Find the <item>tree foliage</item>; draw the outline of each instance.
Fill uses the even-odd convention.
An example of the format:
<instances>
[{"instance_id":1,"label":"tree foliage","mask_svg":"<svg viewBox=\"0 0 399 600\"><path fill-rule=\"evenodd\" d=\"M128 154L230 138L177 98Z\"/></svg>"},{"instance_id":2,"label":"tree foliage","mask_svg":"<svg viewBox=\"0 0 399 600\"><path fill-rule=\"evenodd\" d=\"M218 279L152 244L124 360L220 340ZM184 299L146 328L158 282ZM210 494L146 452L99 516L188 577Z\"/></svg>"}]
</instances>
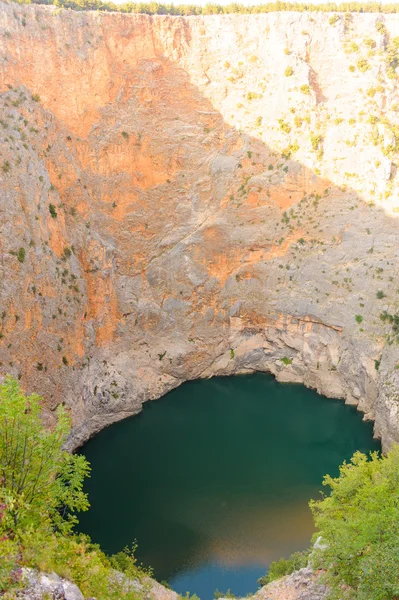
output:
<instances>
[{"instance_id":1,"label":"tree foliage","mask_svg":"<svg viewBox=\"0 0 399 600\"><path fill-rule=\"evenodd\" d=\"M389 600L399 597L399 447L394 447L387 456L381 457L376 453L372 453L369 458L360 452L356 452L349 463L344 463L337 478L326 476L323 483L331 489L331 494L320 501L310 502L318 535L322 537L324 547L317 550L314 560L315 564L327 570L326 579L332 591L332 598L340 599L373 600Z\"/></svg>"},{"instance_id":2,"label":"tree foliage","mask_svg":"<svg viewBox=\"0 0 399 600\"><path fill-rule=\"evenodd\" d=\"M65 531L76 521L75 512L88 509L87 496L82 491L84 478L89 473L89 465L82 455L72 455L62 449L70 428L69 416L61 405L57 410L57 423L52 431L44 428L41 419L41 398L36 394L26 397L22 392L16 380L8 377L0 388L0 498L9 505L8 516L12 518L13 527L24 524L26 519L34 526L40 525L44 511L52 521L56 528Z\"/></svg>"},{"instance_id":3,"label":"tree foliage","mask_svg":"<svg viewBox=\"0 0 399 600\"><path fill-rule=\"evenodd\" d=\"M137 568L133 552L126 550L113 557L108 557L86 536L74 533L73 528L77 521L77 512L89 508L88 500L83 490L83 482L89 471L89 464L83 456L70 454L62 449L70 430L70 420L64 407L60 406L56 412L56 424L51 430L44 428L42 421L41 398L35 394L24 396L16 380L8 376L0 389L0 597L14 598L12 589L20 584L21 568L25 566L56 573L76 583L86 597L94 596L103 600L139 600L146 597L145 579L142 588L127 583L115 568L125 572L127 577L142 579L146 574Z\"/></svg>"}]
</instances>

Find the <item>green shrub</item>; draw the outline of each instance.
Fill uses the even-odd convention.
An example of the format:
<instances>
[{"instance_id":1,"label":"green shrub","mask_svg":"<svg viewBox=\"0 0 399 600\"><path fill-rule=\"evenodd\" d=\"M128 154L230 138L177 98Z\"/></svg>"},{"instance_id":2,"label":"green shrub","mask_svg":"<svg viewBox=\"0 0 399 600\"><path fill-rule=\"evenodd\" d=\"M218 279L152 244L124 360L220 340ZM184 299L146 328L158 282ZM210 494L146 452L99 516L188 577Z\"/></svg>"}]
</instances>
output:
<instances>
[{"instance_id":1,"label":"green shrub","mask_svg":"<svg viewBox=\"0 0 399 600\"><path fill-rule=\"evenodd\" d=\"M309 85L307 84L305 84L301 86L300 89L301 92L306 95L310 95L311 90Z\"/></svg>"},{"instance_id":2,"label":"green shrub","mask_svg":"<svg viewBox=\"0 0 399 600\"><path fill-rule=\"evenodd\" d=\"M399 512L399 447L395 446L386 456L380 457L376 451L368 457L357 451L349 463L341 465L339 477L333 478L326 476L323 483L330 488L332 494L319 501L312 501L310 505L317 530L317 536L321 536L324 542L323 549L318 549L313 560L315 567L322 566L326 571L325 579L331 590L331 598L341 598L357 600L391 600L399 595L399 536L398 532Z\"/></svg>"},{"instance_id":3,"label":"green shrub","mask_svg":"<svg viewBox=\"0 0 399 600\"><path fill-rule=\"evenodd\" d=\"M376 294L377 299L382 299L386 297L386 295L382 290L378 290Z\"/></svg>"},{"instance_id":4,"label":"green shrub","mask_svg":"<svg viewBox=\"0 0 399 600\"><path fill-rule=\"evenodd\" d=\"M336 22L339 21L339 16L335 14L336 15L332 15L329 19L329 24L331 25L335 25Z\"/></svg>"},{"instance_id":5,"label":"green shrub","mask_svg":"<svg viewBox=\"0 0 399 600\"><path fill-rule=\"evenodd\" d=\"M270 564L269 571L266 575L258 579L258 583L262 586L266 585L270 582L290 574L296 570L307 566L309 558L309 551L305 551L303 552L295 552L288 559L282 558L277 561L274 561Z\"/></svg>"},{"instance_id":6,"label":"green shrub","mask_svg":"<svg viewBox=\"0 0 399 600\"><path fill-rule=\"evenodd\" d=\"M282 156L287 159L288 159L291 157L293 153L296 153L299 149L299 145L295 142L285 148L282 152Z\"/></svg>"},{"instance_id":7,"label":"green shrub","mask_svg":"<svg viewBox=\"0 0 399 600\"><path fill-rule=\"evenodd\" d=\"M360 324L363 320L363 316L359 314L357 314L356 316L355 314L355 319L358 324Z\"/></svg>"},{"instance_id":8,"label":"green shrub","mask_svg":"<svg viewBox=\"0 0 399 600\"><path fill-rule=\"evenodd\" d=\"M255 92L248 92L246 98L247 96L247 100L251 101L251 100L255 99L259 99L262 98L262 94Z\"/></svg>"},{"instance_id":9,"label":"green shrub","mask_svg":"<svg viewBox=\"0 0 399 600\"><path fill-rule=\"evenodd\" d=\"M310 136L310 140L312 148L315 151L319 150L322 144L323 140L323 138L321 134L311 133Z\"/></svg>"},{"instance_id":10,"label":"green shrub","mask_svg":"<svg viewBox=\"0 0 399 600\"><path fill-rule=\"evenodd\" d=\"M279 126L281 130L285 133L289 134L291 131L291 127L288 123L283 120L285 119L278 119Z\"/></svg>"},{"instance_id":11,"label":"green shrub","mask_svg":"<svg viewBox=\"0 0 399 600\"><path fill-rule=\"evenodd\" d=\"M362 72L366 72L370 67L368 63L365 59L360 59L357 63L357 68Z\"/></svg>"},{"instance_id":12,"label":"green shrub","mask_svg":"<svg viewBox=\"0 0 399 600\"><path fill-rule=\"evenodd\" d=\"M356 43L352 41L349 45L348 49L350 53L351 52L357 52L359 51L359 47Z\"/></svg>"},{"instance_id":13,"label":"green shrub","mask_svg":"<svg viewBox=\"0 0 399 600\"><path fill-rule=\"evenodd\" d=\"M293 75L294 71L292 67L293 66L289 66L285 69L285 73L284 73L286 77L289 77Z\"/></svg>"},{"instance_id":14,"label":"green shrub","mask_svg":"<svg viewBox=\"0 0 399 600\"><path fill-rule=\"evenodd\" d=\"M386 33L386 29L385 25L382 21L378 20L376 23L376 30L382 35Z\"/></svg>"},{"instance_id":15,"label":"green shrub","mask_svg":"<svg viewBox=\"0 0 399 600\"><path fill-rule=\"evenodd\" d=\"M366 38L364 41L364 43L368 48L373 49L376 47L376 42L370 38Z\"/></svg>"},{"instance_id":16,"label":"green shrub","mask_svg":"<svg viewBox=\"0 0 399 600\"><path fill-rule=\"evenodd\" d=\"M72 254L72 252L70 248L69 247L65 247L63 251L62 259L65 260L70 258Z\"/></svg>"},{"instance_id":17,"label":"green shrub","mask_svg":"<svg viewBox=\"0 0 399 600\"><path fill-rule=\"evenodd\" d=\"M0 596L18 586L20 568L26 566L48 572L55 572L77 584L85 597L96 597L102 600L138 600L147 598L146 590L129 589L114 569L122 570L128 576L139 580L146 574L136 567L133 551L126 550L109 559L87 536L74 534L72 529L77 522L77 512L88 509L89 504L82 483L90 468L83 455L71 455L62 449L70 431L70 420L64 407L60 405L55 413L56 423L51 430L44 428L42 421L42 399L35 394L25 397L15 379L8 377L0 388L0 470L2 482L0 489Z\"/></svg>"},{"instance_id":18,"label":"green shrub","mask_svg":"<svg viewBox=\"0 0 399 600\"><path fill-rule=\"evenodd\" d=\"M40 102L40 100L41 100L39 95L37 94L33 94L32 96L32 100L36 102Z\"/></svg>"},{"instance_id":19,"label":"green shrub","mask_svg":"<svg viewBox=\"0 0 399 600\"><path fill-rule=\"evenodd\" d=\"M232 590L228 589L226 592L222 592L217 589L216 589L214 593L214 599L217 600L221 598L222 598L234 599L238 597L230 591Z\"/></svg>"},{"instance_id":20,"label":"green shrub","mask_svg":"<svg viewBox=\"0 0 399 600\"><path fill-rule=\"evenodd\" d=\"M25 259L26 253L25 248L21 247L20 247L17 254L17 258L20 263L23 263Z\"/></svg>"},{"instance_id":21,"label":"green shrub","mask_svg":"<svg viewBox=\"0 0 399 600\"><path fill-rule=\"evenodd\" d=\"M285 356L280 358L281 362L282 362L286 365L288 365L292 364L293 360L293 358L290 358Z\"/></svg>"},{"instance_id":22,"label":"green shrub","mask_svg":"<svg viewBox=\"0 0 399 600\"><path fill-rule=\"evenodd\" d=\"M7 160L5 160L2 165L2 169L4 173L8 173L10 171L11 167L11 165L9 161Z\"/></svg>"},{"instance_id":23,"label":"green shrub","mask_svg":"<svg viewBox=\"0 0 399 600\"><path fill-rule=\"evenodd\" d=\"M56 208L53 204L50 203L49 207L49 211L52 218L56 218L57 217L57 213Z\"/></svg>"},{"instance_id":24,"label":"green shrub","mask_svg":"<svg viewBox=\"0 0 399 600\"><path fill-rule=\"evenodd\" d=\"M8 377L0 388L0 449L2 480L1 496L8 506L6 530L26 526L40 526L45 511L49 520L55 524L58 531L69 531L75 520L74 514L76 510L86 510L88 506L86 495L82 491L83 480L89 469L86 461L83 456L71 455L61 449L69 432L69 419L65 410L62 406L57 410L57 423L53 431L44 430L41 420L41 398L34 394L28 397L24 396L15 380ZM59 512L63 507L63 517Z\"/></svg>"}]
</instances>

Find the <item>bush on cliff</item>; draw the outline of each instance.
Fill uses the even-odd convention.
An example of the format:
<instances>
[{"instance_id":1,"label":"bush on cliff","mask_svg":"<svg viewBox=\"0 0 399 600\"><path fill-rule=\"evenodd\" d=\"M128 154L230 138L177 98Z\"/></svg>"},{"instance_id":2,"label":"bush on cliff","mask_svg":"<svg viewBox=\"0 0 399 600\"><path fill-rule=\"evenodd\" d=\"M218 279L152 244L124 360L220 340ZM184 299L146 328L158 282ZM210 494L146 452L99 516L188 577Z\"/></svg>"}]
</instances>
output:
<instances>
[{"instance_id":1,"label":"bush on cliff","mask_svg":"<svg viewBox=\"0 0 399 600\"><path fill-rule=\"evenodd\" d=\"M296 553L287 559L283 558L271 564L268 575L258 580L263 585L289 574L310 562L313 568L322 570L321 580L329 586L329 600L397 600L399 596L399 446L395 446L386 456L381 456L376 452L368 456L356 451L349 463L344 463L337 478L327 475L322 483L330 488L330 494L321 500L310 502L316 528L314 539L321 537L322 541L316 548L304 553Z\"/></svg>"},{"instance_id":2,"label":"bush on cliff","mask_svg":"<svg viewBox=\"0 0 399 600\"><path fill-rule=\"evenodd\" d=\"M360 452L356 452L349 463L341 465L339 478L326 476L323 483L331 489L330 495L319 501L310 502L318 535L322 536L325 547L316 551L313 560L314 565L326 569L326 580L331 590L331 598L337 599L376 600L389 600L399 597L399 447L394 447L387 456L381 457L376 453L372 453L369 458Z\"/></svg>"},{"instance_id":3,"label":"bush on cliff","mask_svg":"<svg viewBox=\"0 0 399 600\"><path fill-rule=\"evenodd\" d=\"M307 566L309 559L309 551L302 552L295 552L288 559L282 558L277 561L273 561L270 565L268 574L258 579L258 583L262 586L280 578L290 574L297 570Z\"/></svg>"},{"instance_id":4,"label":"bush on cliff","mask_svg":"<svg viewBox=\"0 0 399 600\"><path fill-rule=\"evenodd\" d=\"M76 513L89 507L86 495L83 491L83 482L90 469L84 456L68 454L62 447L70 431L70 420L64 407L57 408L55 425L51 430L44 428L41 418L41 398L34 394L28 397L23 394L17 381L8 377L0 388L0 597L12 598L12 590L20 585L21 568L25 566L49 572L53 571L77 584L85 596L93 596L106 600L116 600L121 598L136 600L143 596L144 590L133 589L129 591L119 575L115 574L114 567L124 570L128 577L141 578L142 573L136 566L131 551L109 558L85 536L72 532L77 520Z\"/></svg>"}]
</instances>

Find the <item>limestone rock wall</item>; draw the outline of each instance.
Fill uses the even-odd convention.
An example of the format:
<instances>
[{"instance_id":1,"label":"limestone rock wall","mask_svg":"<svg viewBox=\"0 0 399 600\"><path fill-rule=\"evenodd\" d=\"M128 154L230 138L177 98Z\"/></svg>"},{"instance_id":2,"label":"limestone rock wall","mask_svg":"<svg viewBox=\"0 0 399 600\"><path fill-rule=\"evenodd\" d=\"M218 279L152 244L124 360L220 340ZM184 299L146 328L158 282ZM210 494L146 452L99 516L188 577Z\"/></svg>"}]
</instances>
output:
<instances>
[{"instance_id":1,"label":"limestone rock wall","mask_svg":"<svg viewBox=\"0 0 399 600\"><path fill-rule=\"evenodd\" d=\"M45 398L49 423L56 405L64 401L71 409L74 427L70 443L73 448L109 423L140 411L143 401L156 398L190 378L268 370L282 381L301 381L323 393L355 404L376 422L376 432L386 445L399 440L398 402L399 354L392 323L379 315L396 315L398 300L398 194L397 165L399 152L397 62L399 15L302 13L184 17L83 13L40 6L0 2L0 373L18 376L28 391L39 391Z\"/></svg>"}]
</instances>

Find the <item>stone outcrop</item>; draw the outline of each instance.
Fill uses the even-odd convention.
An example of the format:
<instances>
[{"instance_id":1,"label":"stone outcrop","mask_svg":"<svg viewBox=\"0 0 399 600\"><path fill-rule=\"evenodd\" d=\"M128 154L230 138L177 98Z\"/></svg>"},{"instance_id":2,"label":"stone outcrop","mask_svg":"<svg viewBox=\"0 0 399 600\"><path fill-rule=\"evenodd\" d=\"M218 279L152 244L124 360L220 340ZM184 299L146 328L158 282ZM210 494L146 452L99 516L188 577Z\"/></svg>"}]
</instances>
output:
<instances>
[{"instance_id":1,"label":"stone outcrop","mask_svg":"<svg viewBox=\"0 0 399 600\"><path fill-rule=\"evenodd\" d=\"M344 398L375 420L375 432L386 445L399 440L398 399L399 353L391 323L380 314L396 315L398 291L398 131L395 123L398 98L394 38L399 35L399 15L302 13L184 17L83 13L49 7L0 3L0 373L18 375L26 389L44 395L49 423L60 401L70 406L74 426L69 446L76 447L109 423L139 412L144 401L158 398L187 379L269 370L281 381L300 381L329 396Z\"/></svg>"},{"instance_id":2,"label":"stone outcrop","mask_svg":"<svg viewBox=\"0 0 399 600\"><path fill-rule=\"evenodd\" d=\"M32 569L24 569L22 576L22 588L16 592L16 597L25 600L84 600L83 595L77 586L69 581L60 577L54 573L50 574L40 573Z\"/></svg>"},{"instance_id":3,"label":"stone outcrop","mask_svg":"<svg viewBox=\"0 0 399 600\"><path fill-rule=\"evenodd\" d=\"M292 574L275 581L261 588L255 595L251 597L251 600L327 600L328 594L328 590L326 586L320 582L318 573L314 573L310 567L306 567L292 573Z\"/></svg>"},{"instance_id":4,"label":"stone outcrop","mask_svg":"<svg viewBox=\"0 0 399 600\"><path fill-rule=\"evenodd\" d=\"M84 600L84 596L76 585L54 573L44 573L28 568L22 569L21 588L16 593L15 597L21 600ZM172 590L165 587L149 577L145 577L142 581L129 579L121 572L115 571L114 576L123 584L126 592L137 592L137 597L149 600L178 600L178 594ZM94 597L86 600L96 600Z\"/></svg>"}]
</instances>

